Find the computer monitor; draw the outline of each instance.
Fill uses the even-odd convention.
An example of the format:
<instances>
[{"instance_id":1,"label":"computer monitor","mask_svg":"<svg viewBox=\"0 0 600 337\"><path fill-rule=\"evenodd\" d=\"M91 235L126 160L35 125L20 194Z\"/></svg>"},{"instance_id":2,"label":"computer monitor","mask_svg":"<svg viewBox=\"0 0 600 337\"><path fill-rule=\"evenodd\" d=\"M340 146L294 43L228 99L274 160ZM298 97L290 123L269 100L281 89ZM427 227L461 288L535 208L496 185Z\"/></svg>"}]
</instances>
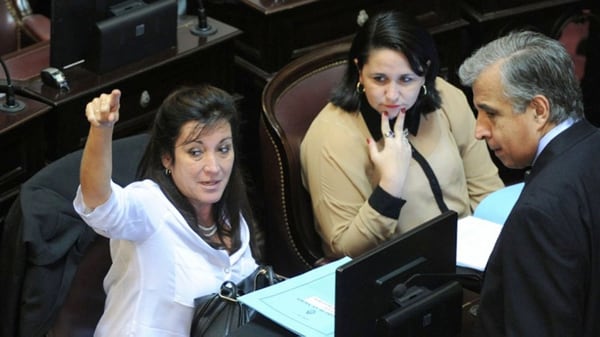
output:
<instances>
[{"instance_id":1,"label":"computer monitor","mask_svg":"<svg viewBox=\"0 0 600 337\"><path fill-rule=\"evenodd\" d=\"M156 52L176 46L177 22L177 2L172 0L52 0L51 12L50 65L55 68L64 69L80 64L96 72L104 72L125 64L150 55Z\"/></svg>"},{"instance_id":2,"label":"computer monitor","mask_svg":"<svg viewBox=\"0 0 600 337\"><path fill-rule=\"evenodd\" d=\"M385 243L341 266L336 271L335 318L335 336L377 336L378 322L397 308L393 298L394 288L400 284L409 283L413 280L418 284L416 275L431 275L426 284L429 289L434 289L448 281L446 277L437 278L433 275L450 275L456 272L457 213L448 211L430 220L410 231ZM413 284L406 284L407 288ZM460 312L460 299L458 306Z\"/></svg>"},{"instance_id":3,"label":"computer monitor","mask_svg":"<svg viewBox=\"0 0 600 337\"><path fill-rule=\"evenodd\" d=\"M51 26L50 49L50 66L61 69L65 69L84 62L92 39L95 22L106 17L106 12L97 9L95 0L52 0L51 7Z\"/></svg>"}]
</instances>

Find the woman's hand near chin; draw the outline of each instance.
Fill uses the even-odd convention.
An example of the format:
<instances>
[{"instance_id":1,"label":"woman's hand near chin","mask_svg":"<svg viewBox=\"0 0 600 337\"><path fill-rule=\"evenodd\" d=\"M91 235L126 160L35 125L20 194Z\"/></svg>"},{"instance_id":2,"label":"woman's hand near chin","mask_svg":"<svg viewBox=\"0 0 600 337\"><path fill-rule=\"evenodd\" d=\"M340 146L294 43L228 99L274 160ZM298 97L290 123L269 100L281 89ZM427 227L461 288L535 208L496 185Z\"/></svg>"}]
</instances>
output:
<instances>
[{"instance_id":1,"label":"woman's hand near chin","mask_svg":"<svg viewBox=\"0 0 600 337\"><path fill-rule=\"evenodd\" d=\"M411 146L404 131L404 120L406 115L403 110L396 119L395 125L391 129L387 113L381 113L381 130L383 137L383 146L380 150L373 139L368 139L369 151L369 155L380 175L380 179L379 186L388 193L396 197L400 198L407 175L411 157Z\"/></svg>"}]
</instances>

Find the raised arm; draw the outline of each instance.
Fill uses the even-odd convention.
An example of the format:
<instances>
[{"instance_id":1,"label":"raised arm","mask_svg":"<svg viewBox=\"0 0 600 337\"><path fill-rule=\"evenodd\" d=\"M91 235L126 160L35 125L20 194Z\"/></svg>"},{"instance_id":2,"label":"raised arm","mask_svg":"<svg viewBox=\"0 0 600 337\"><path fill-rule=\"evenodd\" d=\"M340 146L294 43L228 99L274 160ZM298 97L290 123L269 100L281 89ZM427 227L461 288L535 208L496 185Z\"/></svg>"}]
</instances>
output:
<instances>
[{"instance_id":1,"label":"raised arm","mask_svg":"<svg viewBox=\"0 0 600 337\"><path fill-rule=\"evenodd\" d=\"M109 94L102 94L94 99L86 105L86 117L90 123L90 127L88 137L83 152L80 171L80 176L81 190L84 202L87 207L92 209L104 203L110 197L111 191L110 183L112 172L112 139L114 124L119 120L119 112L121 91L115 89Z\"/></svg>"}]
</instances>

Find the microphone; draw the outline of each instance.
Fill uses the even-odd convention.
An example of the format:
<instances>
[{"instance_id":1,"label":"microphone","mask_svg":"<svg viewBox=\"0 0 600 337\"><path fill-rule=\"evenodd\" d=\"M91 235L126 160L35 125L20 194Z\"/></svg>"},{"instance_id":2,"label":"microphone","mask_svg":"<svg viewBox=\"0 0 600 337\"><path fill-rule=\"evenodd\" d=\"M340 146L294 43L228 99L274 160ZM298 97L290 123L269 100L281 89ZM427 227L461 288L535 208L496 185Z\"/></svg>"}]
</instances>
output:
<instances>
[{"instance_id":1,"label":"microphone","mask_svg":"<svg viewBox=\"0 0 600 337\"><path fill-rule=\"evenodd\" d=\"M4 103L0 104L0 112L14 113L25 109L25 103L15 98L15 93L10 76L8 69L4 61L0 57L0 63L4 71L6 78L6 98Z\"/></svg>"},{"instance_id":2,"label":"microphone","mask_svg":"<svg viewBox=\"0 0 600 337\"><path fill-rule=\"evenodd\" d=\"M400 307L404 307L408 306L424 296L429 294L433 291L428 288L420 286L413 286L407 287L405 283L400 283L394 287L392 291L392 297L395 303Z\"/></svg>"},{"instance_id":3,"label":"microphone","mask_svg":"<svg viewBox=\"0 0 600 337\"><path fill-rule=\"evenodd\" d=\"M207 21L207 17L205 9L202 0L198 0L197 3L198 8L197 11L198 20L198 24L190 29L191 33L195 35L204 37L212 35L216 33L217 29L210 25Z\"/></svg>"},{"instance_id":4,"label":"microphone","mask_svg":"<svg viewBox=\"0 0 600 337\"><path fill-rule=\"evenodd\" d=\"M392 298L396 304L403 307L417 298L429 294L431 290L439 286L440 284L452 281L457 281L462 287L470 289L480 289L482 278L481 274L471 273L416 273L407 279L405 282L397 284L392 290Z\"/></svg>"}]
</instances>

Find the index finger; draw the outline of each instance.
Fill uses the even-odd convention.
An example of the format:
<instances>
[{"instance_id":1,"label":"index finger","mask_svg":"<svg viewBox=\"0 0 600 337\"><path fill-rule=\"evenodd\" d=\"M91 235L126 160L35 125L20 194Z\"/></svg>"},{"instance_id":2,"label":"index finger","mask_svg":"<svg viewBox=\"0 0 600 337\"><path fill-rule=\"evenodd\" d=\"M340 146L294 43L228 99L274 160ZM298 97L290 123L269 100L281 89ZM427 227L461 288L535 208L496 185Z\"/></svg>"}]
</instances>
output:
<instances>
[{"instance_id":1,"label":"index finger","mask_svg":"<svg viewBox=\"0 0 600 337\"><path fill-rule=\"evenodd\" d=\"M402 134L402 133L404 129L404 124L406 116L406 112L405 111L401 111L398 115L394 126L394 130L395 134L399 135Z\"/></svg>"},{"instance_id":2,"label":"index finger","mask_svg":"<svg viewBox=\"0 0 600 337\"><path fill-rule=\"evenodd\" d=\"M120 90L116 89L115 89L110 93L108 111L110 112L114 112L119 110L120 104L120 100L121 94Z\"/></svg>"},{"instance_id":3,"label":"index finger","mask_svg":"<svg viewBox=\"0 0 600 337\"><path fill-rule=\"evenodd\" d=\"M392 131L389 122L389 117L387 113L385 111L381 113L381 132L384 137L389 131Z\"/></svg>"}]
</instances>

